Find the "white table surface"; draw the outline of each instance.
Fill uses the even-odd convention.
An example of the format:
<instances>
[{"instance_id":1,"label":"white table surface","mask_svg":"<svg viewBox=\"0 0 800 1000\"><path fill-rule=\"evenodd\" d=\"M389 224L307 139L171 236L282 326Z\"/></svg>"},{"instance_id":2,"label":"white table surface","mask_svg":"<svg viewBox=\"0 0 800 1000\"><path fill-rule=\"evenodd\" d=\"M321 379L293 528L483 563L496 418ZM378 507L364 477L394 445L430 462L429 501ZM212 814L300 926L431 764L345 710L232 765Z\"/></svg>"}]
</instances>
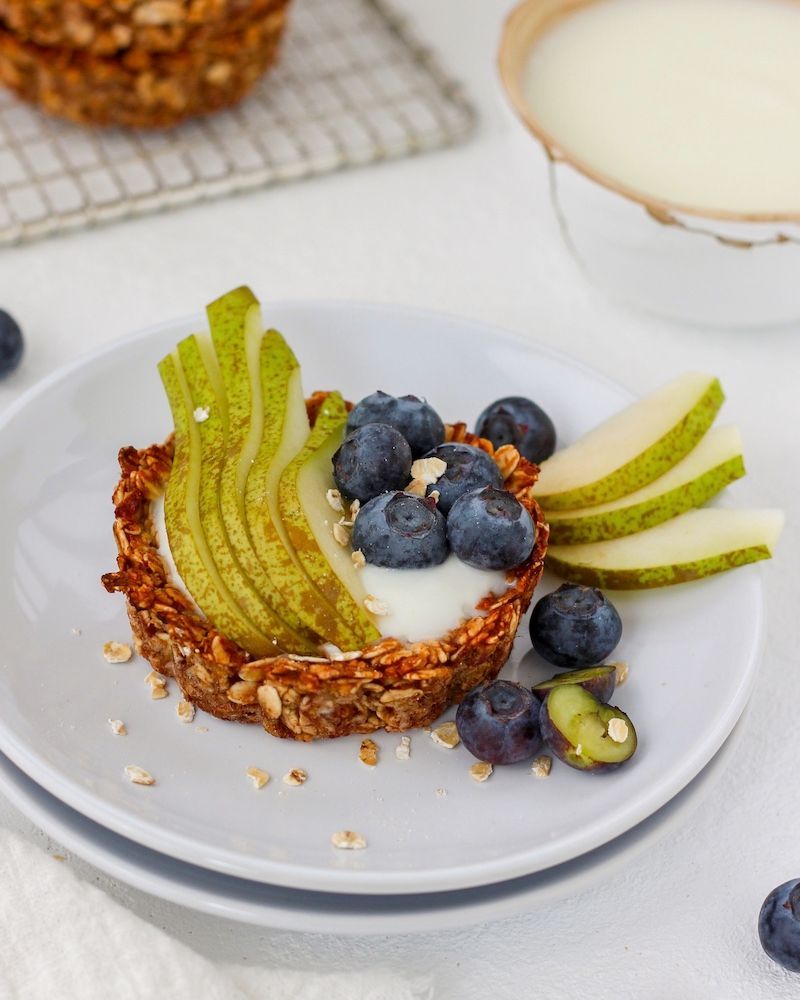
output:
<instances>
[{"instance_id":1,"label":"white table surface","mask_svg":"<svg viewBox=\"0 0 800 1000\"><path fill-rule=\"evenodd\" d=\"M388 966L404 972L433 972L440 1000L469 1000L480 997L707 998L779 1000L799 995L800 981L776 968L761 952L754 929L761 900L773 886L800 873L800 820L795 741L800 672L797 668L798 462L800 328L738 333L691 330L646 319L619 309L587 286L562 248L547 199L543 158L503 111L494 74L494 50L507 2L480 0L398 0L453 73L464 80L481 116L478 132L465 147L279 188L0 253L0 303L23 322L29 347L23 368L0 387L0 406L76 354L157 321L191 312L230 287L247 282L264 298L353 298L433 307L506 326L561 348L641 393L688 367L713 371L727 390L726 418L741 424L750 476L737 491L743 503L785 507L789 519L778 557L766 571L770 632L746 728L728 771L688 822L614 881L548 908L488 926L407 938L349 939L269 932L201 916L116 884L75 859L69 861L87 880L97 881L135 912L219 962L265 963L324 970ZM0 797L0 823L41 841L43 836Z\"/></svg>"}]
</instances>

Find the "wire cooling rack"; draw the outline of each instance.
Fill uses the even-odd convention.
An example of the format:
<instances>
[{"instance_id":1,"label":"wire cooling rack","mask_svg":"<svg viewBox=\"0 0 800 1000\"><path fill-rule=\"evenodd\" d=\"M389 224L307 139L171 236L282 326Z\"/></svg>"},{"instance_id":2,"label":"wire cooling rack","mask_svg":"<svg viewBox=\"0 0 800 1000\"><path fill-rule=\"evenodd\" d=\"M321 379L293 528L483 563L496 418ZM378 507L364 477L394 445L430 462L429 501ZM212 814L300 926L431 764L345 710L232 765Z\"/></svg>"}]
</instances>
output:
<instances>
[{"instance_id":1,"label":"wire cooling rack","mask_svg":"<svg viewBox=\"0 0 800 1000\"><path fill-rule=\"evenodd\" d=\"M459 85L447 77L401 19L381 0L294 0L280 63L269 73L251 97L236 108L165 131L90 130L63 123L42 114L0 89L0 247L273 184L452 144L470 132L475 116Z\"/></svg>"}]
</instances>

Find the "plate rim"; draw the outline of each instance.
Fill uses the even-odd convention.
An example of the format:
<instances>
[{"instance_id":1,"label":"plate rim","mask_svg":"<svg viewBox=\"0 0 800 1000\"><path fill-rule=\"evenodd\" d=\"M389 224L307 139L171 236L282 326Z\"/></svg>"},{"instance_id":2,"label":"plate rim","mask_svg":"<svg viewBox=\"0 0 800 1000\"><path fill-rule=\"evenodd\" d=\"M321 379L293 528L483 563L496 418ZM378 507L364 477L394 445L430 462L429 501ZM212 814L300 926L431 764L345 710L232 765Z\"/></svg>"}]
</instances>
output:
<instances>
[{"instance_id":1,"label":"plate rim","mask_svg":"<svg viewBox=\"0 0 800 1000\"><path fill-rule=\"evenodd\" d=\"M285 864L262 857L243 864L241 853L217 846L212 847L192 837L163 829L97 797L72 779L62 780L49 764L9 731L0 712L0 751L41 787L94 822L154 850L209 869L273 884L319 891L347 891L359 894L407 894L472 887L546 870L598 848L638 824L658 810L690 783L721 747L742 714L754 685L765 640L765 591L762 566L752 566L756 599L752 606L754 626L742 681L731 695L726 713L694 748L668 782L654 783L648 794L635 797L603 820L593 823L591 838L580 830L558 840L558 850L544 851L544 860L531 866L529 853L515 855L513 864L506 856L414 873L415 884L409 885L409 871L364 871ZM549 358L576 370L631 400L637 398L627 387L582 361L524 334L491 323L433 309L365 300L313 299L264 300L272 308L284 310L356 310L408 315L465 328ZM0 415L0 434L35 401L75 373L125 348L177 329L205 325L205 314L196 313L155 323L85 352L32 385Z\"/></svg>"}]
</instances>

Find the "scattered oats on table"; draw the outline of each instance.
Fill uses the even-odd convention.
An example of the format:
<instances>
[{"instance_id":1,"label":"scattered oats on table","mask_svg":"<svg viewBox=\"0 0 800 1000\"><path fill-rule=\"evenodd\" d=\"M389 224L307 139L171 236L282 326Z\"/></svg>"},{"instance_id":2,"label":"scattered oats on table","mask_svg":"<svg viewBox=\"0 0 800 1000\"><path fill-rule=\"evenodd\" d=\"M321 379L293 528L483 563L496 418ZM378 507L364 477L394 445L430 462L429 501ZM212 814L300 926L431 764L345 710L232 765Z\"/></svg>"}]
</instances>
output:
<instances>
[{"instance_id":1,"label":"scattered oats on table","mask_svg":"<svg viewBox=\"0 0 800 1000\"><path fill-rule=\"evenodd\" d=\"M347 830L343 830L334 833L331 837L331 843L335 848L343 850L358 850L366 848L367 842L365 838L360 834L354 831Z\"/></svg>"},{"instance_id":2,"label":"scattered oats on table","mask_svg":"<svg viewBox=\"0 0 800 1000\"><path fill-rule=\"evenodd\" d=\"M446 722L433 729L430 734L434 742L441 746L451 749L455 748L461 741L455 722Z\"/></svg>"},{"instance_id":3,"label":"scattered oats on table","mask_svg":"<svg viewBox=\"0 0 800 1000\"><path fill-rule=\"evenodd\" d=\"M283 783L290 786L301 786L306 782L308 775L306 771L302 769L293 769L283 776Z\"/></svg>"},{"instance_id":4,"label":"scattered oats on table","mask_svg":"<svg viewBox=\"0 0 800 1000\"><path fill-rule=\"evenodd\" d=\"M103 655L105 660L110 663L122 663L127 662L131 659L132 653L131 647L127 644L114 641L109 641L104 644L103 649Z\"/></svg>"},{"instance_id":5,"label":"scattered oats on table","mask_svg":"<svg viewBox=\"0 0 800 1000\"><path fill-rule=\"evenodd\" d=\"M115 735L123 736L127 734L126 726L122 720L109 718L108 723L111 730Z\"/></svg>"}]
</instances>

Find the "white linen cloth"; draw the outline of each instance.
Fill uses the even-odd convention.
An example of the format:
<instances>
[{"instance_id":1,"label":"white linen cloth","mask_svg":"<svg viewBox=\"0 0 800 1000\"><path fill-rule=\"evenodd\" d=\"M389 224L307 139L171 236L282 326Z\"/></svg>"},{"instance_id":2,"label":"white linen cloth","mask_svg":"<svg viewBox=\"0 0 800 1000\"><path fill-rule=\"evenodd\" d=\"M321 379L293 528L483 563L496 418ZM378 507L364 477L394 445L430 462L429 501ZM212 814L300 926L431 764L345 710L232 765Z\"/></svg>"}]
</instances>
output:
<instances>
[{"instance_id":1,"label":"white linen cloth","mask_svg":"<svg viewBox=\"0 0 800 1000\"><path fill-rule=\"evenodd\" d=\"M161 1000L353 1000L429 1000L433 993L429 981L401 981L396 974L370 967L359 973L316 974L308 972L215 964L127 910L97 888L79 879L67 866L11 831L0 830L0 996L5 1000L144 1000L157 997Z\"/></svg>"}]
</instances>

